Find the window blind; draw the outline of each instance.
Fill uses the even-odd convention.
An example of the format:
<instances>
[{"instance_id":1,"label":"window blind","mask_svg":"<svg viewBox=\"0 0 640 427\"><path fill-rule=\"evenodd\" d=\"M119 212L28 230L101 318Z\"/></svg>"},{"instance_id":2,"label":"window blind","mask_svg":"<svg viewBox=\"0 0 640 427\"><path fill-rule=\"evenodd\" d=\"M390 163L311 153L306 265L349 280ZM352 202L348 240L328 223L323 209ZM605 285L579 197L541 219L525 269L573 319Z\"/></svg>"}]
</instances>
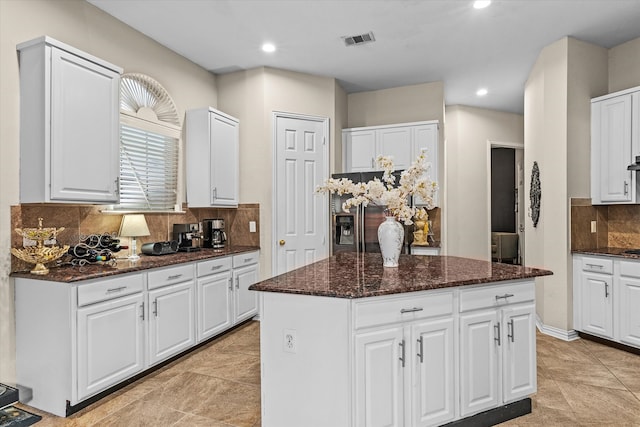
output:
<instances>
[{"instance_id":1,"label":"window blind","mask_svg":"<svg viewBox=\"0 0 640 427\"><path fill-rule=\"evenodd\" d=\"M116 209L121 210L139 210L160 211L173 210L177 199L178 157L179 142L177 138L121 123L120 168L120 203Z\"/></svg>"}]
</instances>

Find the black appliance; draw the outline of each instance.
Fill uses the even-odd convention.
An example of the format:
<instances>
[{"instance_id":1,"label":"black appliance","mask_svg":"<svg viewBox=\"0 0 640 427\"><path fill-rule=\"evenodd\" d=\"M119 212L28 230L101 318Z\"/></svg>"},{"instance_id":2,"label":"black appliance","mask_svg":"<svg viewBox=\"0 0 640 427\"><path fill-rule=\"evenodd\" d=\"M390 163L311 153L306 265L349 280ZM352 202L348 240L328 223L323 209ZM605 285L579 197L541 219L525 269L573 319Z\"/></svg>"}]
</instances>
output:
<instances>
[{"instance_id":1,"label":"black appliance","mask_svg":"<svg viewBox=\"0 0 640 427\"><path fill-rule=\"evenodd\" d=\"M348 213L342 210L342 204L352 196L348 194L343 195L331 194L332 226L332 245L333 253L346 252L367 252L380 253L380 248L377 235L378 226L385 220L384 207L374 205L353 207ZM383 171L378 172L346 173L332 175L333 179L347 178L354 182L367 182L375 178L382 179ZM413 236L411 226L405 226L405 240L401 253L410 254L410 246ZM396 186L399 182L401 171L394 171Z\"/></svg>"},{"instance_id":2,"label":"black appliance","mask_svg":"<svg viewBox=\"0 0 640 427\"><path fill-rule=\"evenodd\" d=\"M219 249L223 249L227 240L227 236L224 230L225 226L224 219L205 219L203 222L203 246L207 248Z\"/></svg>"},{"instance_id":3,"label":"black appliance","mask_svg":"<svg viewBox=\"0 0 640 427\"><path fill-rule=\"evenodd\" d=\"M197 251L200 250L200 242L201 236L200 225L197 223L192 223L190 224L173 224L173 240L177 241L178 245L178 251L187 252Z\"/></svg>"},{"instance_id":4,"label":"black appliance","mask_svg":"<svg viewBox=\"0 0 640 427\"><path fill-rule=\"evenodd\" d=\"M143 254L148 255L163 255L172 254L178 252L178 242L174 240L170 241L162 242L155 242L147 243L143 244L141 250Z\"/></svg>"}]
</instances>

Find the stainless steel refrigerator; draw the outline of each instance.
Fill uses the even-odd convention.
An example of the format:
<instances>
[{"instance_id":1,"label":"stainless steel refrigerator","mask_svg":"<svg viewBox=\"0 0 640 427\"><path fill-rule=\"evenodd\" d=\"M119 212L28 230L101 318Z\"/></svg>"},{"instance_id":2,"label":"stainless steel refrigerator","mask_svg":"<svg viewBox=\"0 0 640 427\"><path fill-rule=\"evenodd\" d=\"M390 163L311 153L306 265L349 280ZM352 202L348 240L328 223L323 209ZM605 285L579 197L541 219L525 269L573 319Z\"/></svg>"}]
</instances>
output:
<instances>
[{"instance_id":1,"label":"stainless steel refrigerator","mask_svg":"<svg viewBox=\"0 0 640 427\"><path fill-rule=\"evenodd\" d=\"M380 252L377 234L378 227L384 220L384 207L373 205L365 207L360 206L352 208L348 213L342 211L342 205L351 195L340 196L334 193L331 197L332 225L332 245L333 253L346 252ZM366 182L377 177L381 180L383 172L371 172L336 174L331 176L336 179L345 178L351 179L354 183L361 182ZM410 227L405 226L405 240L402 253L409 253L412 234ZM400 182L400 171L395 171L396 183Z\"/></svg>"}]
</instances>

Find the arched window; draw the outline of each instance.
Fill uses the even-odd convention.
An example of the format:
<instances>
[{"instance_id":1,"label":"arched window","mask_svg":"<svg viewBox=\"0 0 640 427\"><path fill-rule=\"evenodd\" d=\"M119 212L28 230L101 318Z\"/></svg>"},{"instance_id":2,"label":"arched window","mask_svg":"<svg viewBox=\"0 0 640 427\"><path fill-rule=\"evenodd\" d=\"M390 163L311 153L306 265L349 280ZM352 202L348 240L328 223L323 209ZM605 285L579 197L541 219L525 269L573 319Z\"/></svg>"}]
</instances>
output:
<instances>
[{"instance_id":1,"label":"arched window","mask_svg":"<svg viewBox=\"0 0 640 427\"><path fill-rule=\"evenodd\" d=\"M135 211L173 211L177 202L178 169L179 159L179 141L181 133L180 121L173 101L167 92L157 81L143 74L129 73L121 77L120 124L121 128L120 145L120 202L114 210Z\"/></svg>"}]
</instances>

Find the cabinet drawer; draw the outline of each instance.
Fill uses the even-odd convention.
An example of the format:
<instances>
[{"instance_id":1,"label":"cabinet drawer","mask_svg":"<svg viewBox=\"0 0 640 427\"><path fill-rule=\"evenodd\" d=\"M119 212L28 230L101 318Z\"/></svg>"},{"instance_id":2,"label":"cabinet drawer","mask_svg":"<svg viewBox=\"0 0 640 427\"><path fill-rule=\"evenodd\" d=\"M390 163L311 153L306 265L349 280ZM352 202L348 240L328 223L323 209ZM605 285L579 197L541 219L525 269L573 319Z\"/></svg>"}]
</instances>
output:
<instances>
[{"instance_id":1,"label":"cabinet drawer","mask_svg":"<svg viewBox=\"0 0 640 427\"><path fill-rule=\"evenodd\" d=\"M422 294L396 298L386 298L369 302L356 302L354 311L355 313L355 325L356 329L407 321L431 317L449 315L453 313L453 292L447 292L430 295Z\"/></svg>"},{"instance_id":2,"label":"cabinet drawer","mask_svg":"<svg viewBox=\"0 0 640 427\"><path fill-rule=\"evenodd\" d=\"M640 262L632 261L620 261L620 275L630 277L640 278Z\"/></svg>"},{"instance_id":3,"label":"cabinet drawer","mask_svg":"<svg viewBox=\"0 0 640 427\"><path fill-rule=\"evenodd\" d=\"M135 293L142 292L143 288L143 274L135 274L108 279L84 285L79 285L77 289L78 295L78 305L80 307L98 302L104 301Z\"/></svg>"},{"instance_id":4,"label":"cabinet drawer","mask_svg":"<svg viewBox=\"0 0 640 427\"><path fill-rule=\"evenodd\" d=\"M211 274L229 270L232 268L232 257L221 257L197 263L197 276L199 277Z\"/></svg>"},{"instance_id":5,"label":"cabinet drawer","mask_svg":"<svg viewBox=\"0 0 640 427\"><path fill-rule=\"evenodd\" d=\"M259 251L254 252L246 253L235 255L233 257L233 268L242 267L240 266L255 264L258 262L259 256Z\"/></svg>"},{"instance_id":6,"label":"cabinet drawer","mask_svg":"<svg viewBox=\"0 0 640 427\"><path fill-rule=\"evenodd\" d=\"M148 273L148 288L153 289L190 280L194 278L194 269L192 264L186 264L152 271Z\"/></svg>"},{"instance_id":7,"label":"cabinet drawer","mask_svg":"<svg viewBox=\"0 0 640 427\"><path fill-rule=\"evenodd\" d=\"M607 258L583 257L582 260L582 270L585 271L596 272L608 274L612 274L613 270L613 261Z\"/></svg>"},{"instance_id":8,"label":"cabinet drawer","mask_svg":"<svg viewBox=\"0 0 640 427\"><path fill-rule=\"evenodd\" d=\"M497 286L488 286L465 290L461 290L460 295L460 311L462 312L485 308L498 307L504 305L529 301L533 301L535 297L535 291L534 282L506 284Z\"/></svg>"}]
</instances>

